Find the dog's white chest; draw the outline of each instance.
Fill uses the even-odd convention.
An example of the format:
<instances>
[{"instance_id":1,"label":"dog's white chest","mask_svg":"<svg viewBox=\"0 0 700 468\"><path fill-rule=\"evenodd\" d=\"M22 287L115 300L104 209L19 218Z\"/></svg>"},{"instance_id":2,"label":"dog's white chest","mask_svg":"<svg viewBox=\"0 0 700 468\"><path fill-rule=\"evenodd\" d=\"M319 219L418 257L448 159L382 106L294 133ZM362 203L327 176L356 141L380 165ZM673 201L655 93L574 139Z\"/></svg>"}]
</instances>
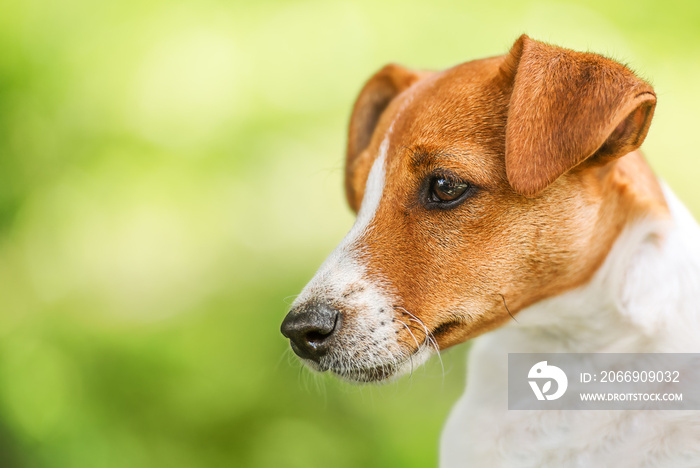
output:
<instances>
[{"instance_id":1,"label":"dog's white chest","mask_svg":"<svg viewBox=\"0 0 700 468\"><path fill-rule=\"evenodd\" d=\"M475 344L470 357L471 367L468 378L468 389L453 409L442 434L440 464L441 468L492 467L544 468L613 466L622 468L653 467L696 467L700 461L700 427L696 412L684 411L508 411L507 406L507 379L500 377L507 375L507 352L498 351L487 355L499 341L487 336L484 341Z\"/></svg>"}]
</instances>

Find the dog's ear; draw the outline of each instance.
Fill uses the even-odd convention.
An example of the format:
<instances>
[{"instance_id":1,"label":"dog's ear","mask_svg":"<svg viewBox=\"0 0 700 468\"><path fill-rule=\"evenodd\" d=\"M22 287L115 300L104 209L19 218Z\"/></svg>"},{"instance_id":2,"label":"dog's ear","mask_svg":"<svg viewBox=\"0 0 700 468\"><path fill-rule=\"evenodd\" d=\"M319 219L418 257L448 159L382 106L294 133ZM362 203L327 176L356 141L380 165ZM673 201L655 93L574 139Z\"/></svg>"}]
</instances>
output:
<instances>
[{"instance_id":1,"label":"dog's ear","mask_svg":"<svg viewBox=\"0 0 700 468\"><path fill-rule=\"evenodd\" d=\"M425 72L413 71L395 64L390 64L385 66L371 77L364 86L355 103L350 121L346 160L345 179L346 196L350 207L357 213L361 202L362 193L357 193L362 181L368 176L369 166L367 159L371 156L364 151L369 145L377 125L382 114L397 95L424 76Z\"/></svg>"},{"instance_id":2,"label":"dog's ear","mask_svg":"<svg viewBox=\"0 0 700 468\"><path fill-rule=\"evenodd\" d=\"M638 148L644 140L651 122L656 100L652 87L637 77L623 65L595 54L576 52L538 42L523 35L516 42L500 68L501 76L512 89L507 117L505 149L505 163L508 180L514 190L524 196L533 197L547 187L560 176L586 160L603 163L624 155Z\"/></svg>"}]
</instances>

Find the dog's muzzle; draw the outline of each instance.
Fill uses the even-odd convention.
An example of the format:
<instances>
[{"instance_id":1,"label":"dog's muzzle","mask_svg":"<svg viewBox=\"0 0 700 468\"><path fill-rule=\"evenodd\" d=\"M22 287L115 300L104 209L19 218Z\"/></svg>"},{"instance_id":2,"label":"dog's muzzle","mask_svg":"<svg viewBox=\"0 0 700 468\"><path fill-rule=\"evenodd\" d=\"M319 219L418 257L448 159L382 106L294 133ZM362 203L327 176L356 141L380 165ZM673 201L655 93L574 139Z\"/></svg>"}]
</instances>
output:
<instances>
[{"instance_id":1,"label":"dog's muzzle","mask_svg":"<svg viewBox=\"0 0 700 468\"><path fill-rule=\"evenodd\" d=\"M293 308L286 316L281 326L281 331L284 336L290 339L292 349L300 358L311 360L318 363L323 356L327 354L332 336L340 327L340 313L324 302L311 301Z\"/></svg>"}]
</instances>

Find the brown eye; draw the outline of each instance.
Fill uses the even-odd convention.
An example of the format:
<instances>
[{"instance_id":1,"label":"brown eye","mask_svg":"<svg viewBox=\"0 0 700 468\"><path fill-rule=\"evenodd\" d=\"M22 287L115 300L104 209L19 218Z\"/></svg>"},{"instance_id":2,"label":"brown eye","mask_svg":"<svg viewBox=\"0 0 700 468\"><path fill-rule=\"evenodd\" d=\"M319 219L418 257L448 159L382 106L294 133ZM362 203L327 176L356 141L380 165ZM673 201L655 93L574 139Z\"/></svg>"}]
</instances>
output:
<instances>
[{"instance_id":1,"label":"brown eye","mask_svg":"<svg viewBox=\"0 0 700 468\"><path fill-rule=\"evenodd\" d=\"M431 198L436 202L450 202L455 200L465 193L470 186L468 183L442 178L435 178L431 184Z\"/></svg>"}]
</instances>

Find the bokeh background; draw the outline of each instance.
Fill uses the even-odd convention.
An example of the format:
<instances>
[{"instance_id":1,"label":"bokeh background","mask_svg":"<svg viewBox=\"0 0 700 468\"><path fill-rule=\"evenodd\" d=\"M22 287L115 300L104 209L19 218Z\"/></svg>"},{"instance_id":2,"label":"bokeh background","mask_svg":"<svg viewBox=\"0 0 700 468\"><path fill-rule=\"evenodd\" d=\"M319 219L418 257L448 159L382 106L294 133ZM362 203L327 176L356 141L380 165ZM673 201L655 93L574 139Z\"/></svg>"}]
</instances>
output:
<instances>
[{"instance_id":1,"label":"bokeh background","mask_svg":"<svg viewBox=\"0 0 700 468\"><path fill-rule=\"evenodd\" d=\"M364 80L383 64L392 61L423 68L443 68L469 59L505 53L520 33L569 47L600 52L627 63L654 84L660 101L644 148L652 164L696 214L700 212L698 132L700 57L700 2L669 0L559 2L515 0L301 0L297 1L135 0L6 0L0 3L0 468L281 467L434 467L440 426L463 387L465 346L457 347L404 380L381 387L353 387L302 369L277 330L290 302L353 222L341 189L345 130L351 105Z\"/></svg>"}]
</instances>

